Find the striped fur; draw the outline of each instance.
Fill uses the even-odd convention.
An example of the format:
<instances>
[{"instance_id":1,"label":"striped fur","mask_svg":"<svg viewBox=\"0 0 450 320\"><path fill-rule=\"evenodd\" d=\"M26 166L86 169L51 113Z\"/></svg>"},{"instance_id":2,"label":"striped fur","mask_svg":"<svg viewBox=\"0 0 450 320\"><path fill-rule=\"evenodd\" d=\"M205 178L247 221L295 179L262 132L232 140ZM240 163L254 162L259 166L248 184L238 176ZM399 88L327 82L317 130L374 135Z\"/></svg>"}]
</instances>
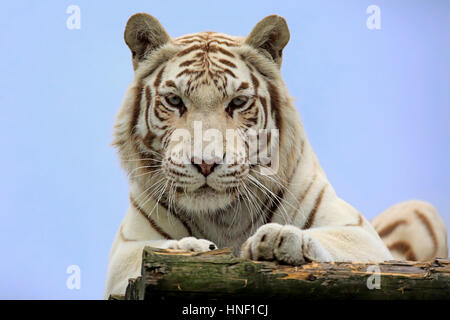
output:
<instances>
[{"instance_id":1,"label":"striped fur","mask_svg":"<svg viewBox=\"0 0 450 320\"><path fill-rule=\"evenodd\" d=\"M391 254L370 223L354 208L338 197L322 169L307 138L301 121L280 73L282 49L289 39L289 32L283 18L272 15L259 22L248 37L237 37L215 32L204 32L183 36L175 39L169 38L157 20L147 14L138 14L130 18L125 33L125 39L132 52L135 77L127 91L115 124L114 141L123 167L129 176L130 194L130 207L120 227L111 250L105 293L106 298L112 293L123 293L129 278L139 275L142 248L146 245L158 247L202 251L217 247L230 246L244 257L256 259L272 259L291 264L299 264L309 260L376 262L392 259ZM204 130L215 128L224 134L227 129L242 130L249 129L279 129L279 156L272 155L279 166L275 175L267 176L260 174L261 164L252 165L245 161L230 161L214 166L214 170L207 176L202 175L195 164L188 161L172 138L176 129L184 129L193 134L195 121L201 121ZM428 258L434 255L444 255L443 242L445 230L432 209L412 205L408 210L416 212L416 220L397 214L383 214L376 225L395 256L400 252L402 258ZM433 255L416 249L416 242L408 242L407 233L397 236L405 227L420 228L433 242ZM223 159L247 159L249 154L237 147L223 155ZM233 102L236 97L245 97L245 103L239 106ZM247 143L238 137L238 145Z\"/></svg>"},{"instance_id":2,"label":"striped fur","mask_svg":"<svg viewBox=\"0 0 450 320\"><path fill-rule=\"evenodd\" d=\"M435 208L428 203L422 201L412 200L394 205L378 216L372 222L373 226L391 252L394 258L400 260L429 260L435 257L448 257L447 231L445 225L442 219L438 214Z\"/></svg>"}]
</instances>

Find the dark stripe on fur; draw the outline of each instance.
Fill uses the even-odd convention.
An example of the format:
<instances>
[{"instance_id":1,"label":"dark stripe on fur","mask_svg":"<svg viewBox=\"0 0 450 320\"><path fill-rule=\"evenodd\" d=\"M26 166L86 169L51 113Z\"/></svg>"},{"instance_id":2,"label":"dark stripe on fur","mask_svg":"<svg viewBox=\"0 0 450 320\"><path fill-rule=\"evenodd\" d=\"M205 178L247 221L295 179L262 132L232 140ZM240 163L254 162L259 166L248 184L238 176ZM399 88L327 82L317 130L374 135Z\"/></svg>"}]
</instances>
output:
<instances>
[{"instance_id":1,"label":"dark stripe on fur","mask_svg":"<svg viewBox=\"0 0 450 320\"><path fill-rule=\"evenodd\" d=\"M143 144L148 148L152 150L153 150L152 143L154 139L156 136L155 134L149 131L148 131L146 135L142 140Z\"/></svg>"},{"instance_id":2,"label":"dark stripe on fur","mask_svg":"<svg viewBox=\"0 0 450 320\"><path fill-rule=\"evenodd\" d=\"M237 91L244 90L248 88L249 88L249 83L247 82L242 82L238 88Z\"/></svg>"},{"instance_id":3,"label":"dark stripe on fur","mask_svg":"<svg viewBox=\"0 0 450 320\"><path fill-rule=\"evenodd\" d=\"M191 65L191 64L196 62L198 60L193 59L191 60L187 60L179 64L179 67L185 67Z\"/></svg>"},{"instance_id":4,"label":"dark stripe on fur","mask_svg":"<svg viewBox=\"0 0 450 320\"><path fill-rule=\"evenodd\" d=\"M321 203L322 199L328 185L325 185L317 197L315 201L315 202L314 206L309 214L307 219L302 229L308 229L312 226L314 222L315 216L318 210Z\"/></svg>"},{"instance_id":5,"label":"dark stripe on fur","mask_svg":"<svg viewBox=\"0 0 450 320\"><path fill-rule=\"evenodd\" d=\"M258 90L259 86L259 81L256 76L252 73L250 73L252 83L255 91L255 95L257 95Z\"/></svg>"},{"instance_id":6,"label":"dark stripe on fur","mask_svg":"<svg viewBox=\"0 0 450 320\"><path fill-rule=\"evenodd\" d=\"M145 94L147 102L147 106L146 107L144 119L145 121L148 133L150 133L150 129L149 124L148 114L151 104L151 92L149 86L146 86L145 89Z\"/></svg>"},{"instance_id":7,"label":"dark stripe on fur","mask_svg":"<svg viewBox=\"0 0 450 320\"><path fill-rule=\"evenodd\" d=\"M265 116L264 122L263 129L266 129L267 127L268 119L269 115L267 107L267 102L265 98L264 97L260 97L260 100L264 110L264 118Z\"/></svg>"},{"instance_id":8,"label":"dark stripe on fur","mask_svg":"<svg viewBox=\"0 0 450 320\"><path fill-rule=\"evenodd\" d=\"M165 232L162 228L158 226L154 220L137 204L131 195L130 196L130 202L135 209L145 218L148 220L153 229L159 233L160 235L166 239L173 239L169 234Z\"/></svg>"},{"instance_id":9,"label":"dark stripe on fur","mask_svg":"<svg viewBox=\"0 0 450 320\"><path fill-rule=\"evenodd\" d=\"M432 254L433 258L436 254L438 249L438 243L436 234L435 234L433 226L432 227L431 223L425 214L418 210L413 211L416 215L421 221L425 226L429 234L432 239L434 247L433 256Z\"/></svg>"},{"instance_id":10,"label":"dark stripe on fur","mask_svg":"<svg viewBox=\"0 0 450 320\"><path fill-rule=\"evenodd\" d=\"M271 111L274 112L275 116L275 120L276 126L280 131L280 146L281 144L282 132L281 111L281 103L280 96L278 90L275 85L274 86L271 82L267 82L268 84L268 89L270 97L270 99Z\"/></svg>"},{"instance_id":11,"label":"dark stripe on fur","mask_svg":"<svg viewBox=\"0 0 450 320\"><path fill-rule=\"evenodd\" d=\"M180 57L185 55L195 50L197 50L201 48L201 46L199 45L195 45L191 46L177 53L177 57L178 56Z\"/></svg>"},{"instance_id":12,"label":"dark stripe on fur","mask_svg":"<svg viewBox=\"0 0 450 320\"><path fill-rule=\"evenodd\" d=\"M218 61L225 65L226 65L232 68L237 68L237 66L235 64L228 60L224 59L219 59Z\"/></svg>"},{"instance_id":13,"label":"dark stripe on fur","mask_svg":"<svg viewBox=\"0 0 450 320\"><path fill-rule=\"evenodd\" d=\"M380 230L379 231L377 230L378 233L380 237L385 237L392 233L398 226L407 224L407 221L402 219L394 222L386 226Z\"/></svg>"},{"instance_id":14,"label":"dark stripe on fur","mask_svg":"<svg viewBox=\"0 0 450 320\"><path fill-rule=\"evenodd\" d=\"M408 242L402 241L398 241L388 246L389 251L396 251L402 254L404 254L406 260L417 261L417 258L411 246Z\"/></svg>"},{"instance_id":15,"label":"dark stripe on fur","mask_svg":"<svg viewBox=\"0 0 450 320\"><path fill-rule=\"evenodd\" d=\"M171 80L167 80L165 83L166 86L170 87L177 88L175 82Z\"/></svg>"},{"instance_id":16,"label":"dark stripe on fur","mask_svg":"<svg viewBox=\"0 0 450 320\"><path fill-rule=\"evenodd\" d=\"M165 66L163 66L157 75L154 82L154 86L156 90L157 90L161 82L163 73L165 69Z\"/></svg>"},{"instance_id":17,"label":"dark stripe on fur","mask_svg":"<svg viewBox=\"0 0 450 320\"><path fill-rule=\"evenodd\" d=\"M235 57L234 54L227 50L220 47L217 47L217 50L222 53L230 57L234 57L233 58Z\"/></svg>"},{"instance_id":18,"label":"dark stripe on fur","mask_svg":"<svg viewBox=\"0 0 450 320\"><path fill-rule=\"evenodd\" d=\"M133 104L133 111L129 129L130 131L130 137L134 137L134 131L137 124L140 112L140 106L142 97L143 85L142 81L139 81L136 86L135 89L135 98Z\"/></svg>"}]
</instances>

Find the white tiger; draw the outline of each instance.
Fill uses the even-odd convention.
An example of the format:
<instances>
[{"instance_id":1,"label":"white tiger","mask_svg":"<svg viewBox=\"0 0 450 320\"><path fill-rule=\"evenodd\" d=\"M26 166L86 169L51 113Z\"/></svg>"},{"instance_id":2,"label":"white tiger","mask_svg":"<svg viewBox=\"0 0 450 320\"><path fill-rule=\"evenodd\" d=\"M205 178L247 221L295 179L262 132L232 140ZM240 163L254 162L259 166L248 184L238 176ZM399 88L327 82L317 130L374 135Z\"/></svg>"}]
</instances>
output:
<instances>
[{"instance_id":1,"label":"white tiger","mask_svg":"<svg viewBox=\"0 0 450 320\"><path fill-rule=\"evenodd\" d=\"M295 265L311 261L379 262L394 259L429 259L435 256L447 256L447 238L445 226L434 208L427 203L415 201L404 203L389 209L374 221L375 228L386 241L390 251L369 222L354 208L337 196L320 165L307 138L301 121L280 73L282 51L290 37L285 20L277 15L268 16L258 23L247 38L212 32L197 33L172 39L155 18L140 12L129 19L124 37L131 51L135 76L127 92L116 121L114 145L118 148L121 163L129 176L130 206L116 236L110 254L104 298L112 294L124 294L128 279L140 275L143 246L201 251L230 246L243 257L258 260L272 260ZM247 151L231 147L217 158L205 159L201 151L188 159L171 137L177 128L193 133L196 121L201 121L204 130L213 128L224 134L227 129L279 129L278 156L272 154L279 168L274 175L261 175L262 164L249 164ZM241 145L245 144L243 136L238 136Z\"/></svg>"}]
</instances>

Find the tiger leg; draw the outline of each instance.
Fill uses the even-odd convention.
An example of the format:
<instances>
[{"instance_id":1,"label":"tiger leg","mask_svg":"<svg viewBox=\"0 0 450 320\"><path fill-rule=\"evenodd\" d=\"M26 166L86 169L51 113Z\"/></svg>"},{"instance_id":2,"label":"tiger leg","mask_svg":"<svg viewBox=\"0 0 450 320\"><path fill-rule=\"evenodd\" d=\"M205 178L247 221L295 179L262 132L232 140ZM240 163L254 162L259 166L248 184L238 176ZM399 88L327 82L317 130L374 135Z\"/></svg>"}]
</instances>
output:
<instances>
[{"instance_id":1,"label":"tiger leg","mask_svg":"<svg viewBox=\"0 0 450 320\"><path fill-rule=\"evenodd\" d=\"M448 254L447 231L444 222L433 206L426 202L416 200L412 200L397 204L389 208L374 219L373 218L372 224L388 248L395 259L402 260L423 261L432 259L436 257L446 258Z\"/></svg>"}]
</instances>

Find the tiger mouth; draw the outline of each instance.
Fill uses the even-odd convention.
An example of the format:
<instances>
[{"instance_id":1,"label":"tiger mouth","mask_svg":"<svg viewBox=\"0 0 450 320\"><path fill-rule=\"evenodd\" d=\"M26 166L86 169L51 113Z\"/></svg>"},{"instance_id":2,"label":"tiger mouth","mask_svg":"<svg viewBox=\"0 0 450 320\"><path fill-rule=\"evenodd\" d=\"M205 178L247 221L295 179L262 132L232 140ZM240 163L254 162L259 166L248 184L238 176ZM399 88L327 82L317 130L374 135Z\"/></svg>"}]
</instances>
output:
<instances>
[{"instance_id":1,"label":"tiger mouth","mask_svg":"<svg viewBox=\"0 0 450 320\"><path fill-rule=\"evenodd\" d=\"M198 192L209 191L217 191L208 185L206 184L202 186L196 190L194 190Z\"/></svg>"},{"instance_id":2,"label":"tiger mouth","mask_svg":"<svg viewBox=\"0 0 450 320\"><path fill-rule=\"evenodd\" d=\"M198 188L192 191L187 192L183 187L178 187L178 185L175 189L175 192L179 194L190 194L196 196L204 195L202 196L209 195L230 194L234 193L236 190L236 188L229 188L225 190L217 190L209 185L205 183L205 184Z\"/></svg>"},{"instance_id":3,"label":"tiger mouth","mask_svg":"<svg viewBox=\"0 0 450 320\"><path fill-rule=\"evenodd\" d=\"M221 192L217 190L206 184L205 184L200 187L192 191L188 192L182 187L176 187L175 190L177 193L181 193L186 194L184 193L197 194L214 193L216 194Z\"/></svg>"}]
</instances>

